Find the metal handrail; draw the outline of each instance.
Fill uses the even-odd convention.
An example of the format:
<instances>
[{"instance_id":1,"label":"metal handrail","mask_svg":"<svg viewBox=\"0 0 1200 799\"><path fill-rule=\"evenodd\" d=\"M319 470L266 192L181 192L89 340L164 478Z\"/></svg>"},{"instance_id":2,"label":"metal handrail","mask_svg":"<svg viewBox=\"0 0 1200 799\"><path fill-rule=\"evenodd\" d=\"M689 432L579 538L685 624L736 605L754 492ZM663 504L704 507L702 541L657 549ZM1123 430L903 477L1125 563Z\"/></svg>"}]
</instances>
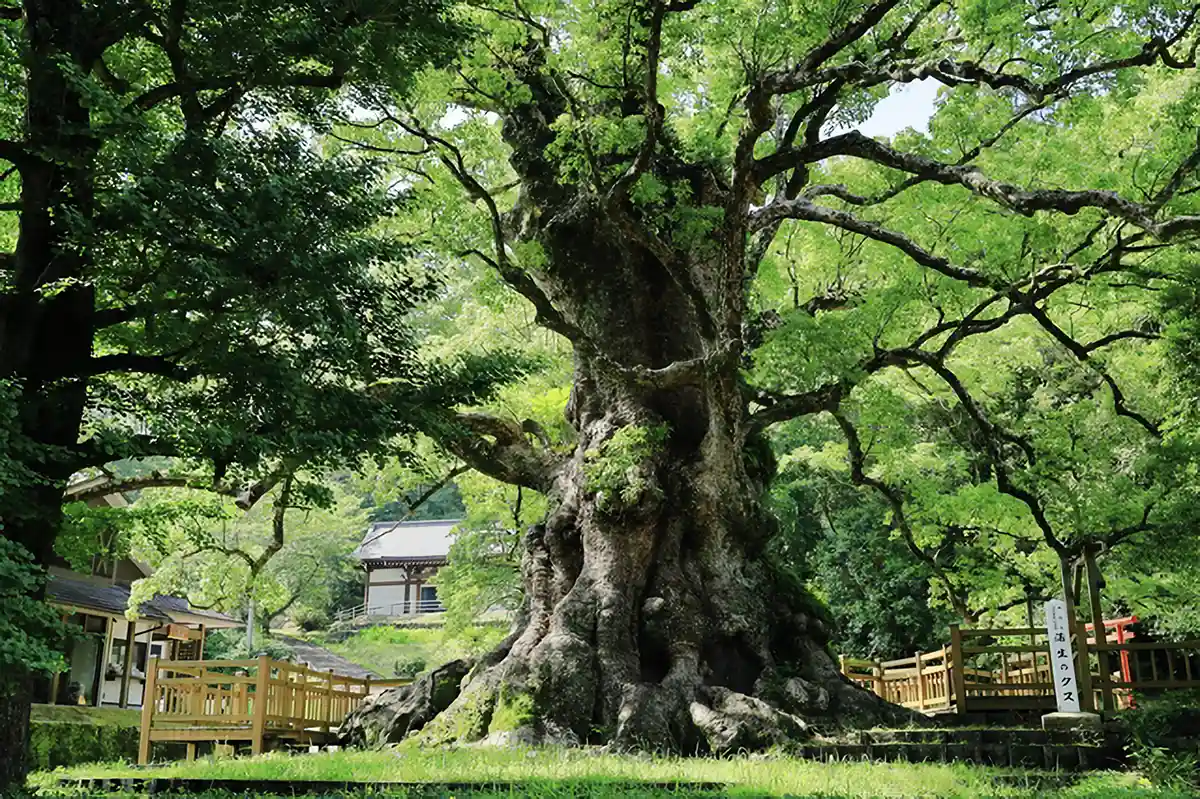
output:
<instances>
[{"instance_id":1,"label":"metal handrail","mask_svg":"<svg viewBox=\"0 0 1200 799\"><path fill-rule=\"evenodd\" d=\"M334 623L351 623L363 618L395 619L413 615L436 614L445 612L445 606L437 599L422 599L402 601L385 606L379 605L369 607L365 604L360 604L334 613Z\"/></svg>"}]
</instances>

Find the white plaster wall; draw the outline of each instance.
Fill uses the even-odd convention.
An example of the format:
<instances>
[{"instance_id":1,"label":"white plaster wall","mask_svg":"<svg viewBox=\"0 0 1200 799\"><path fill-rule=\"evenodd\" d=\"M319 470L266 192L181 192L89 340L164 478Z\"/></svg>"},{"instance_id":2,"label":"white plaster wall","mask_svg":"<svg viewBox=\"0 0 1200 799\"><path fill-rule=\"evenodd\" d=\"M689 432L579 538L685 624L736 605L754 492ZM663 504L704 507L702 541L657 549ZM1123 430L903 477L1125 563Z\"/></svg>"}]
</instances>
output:
<instances>
[{"instance_id":1,"label":"white plaster wall","mask_svg":"<svg viewBox=\"0 0 1200 799\"><path fill-rule=\"evenodd\" d=\"M403 612L402 605L404 598L405 585L371 585L368 592L368 612L391 615L398 615Z\"/></svg>"},{"instance_id":2,"label":"white plaster wall","mask_svg":"<svg viewBox=\"0 0 1200 799\"><path fill-rule=\"evenodd\" d=\"M404 581L407 579L407 573L405 569L401 568L382 568L370 571L370 580L372 584L381 582Z\"/></svg>"}]
</instances>

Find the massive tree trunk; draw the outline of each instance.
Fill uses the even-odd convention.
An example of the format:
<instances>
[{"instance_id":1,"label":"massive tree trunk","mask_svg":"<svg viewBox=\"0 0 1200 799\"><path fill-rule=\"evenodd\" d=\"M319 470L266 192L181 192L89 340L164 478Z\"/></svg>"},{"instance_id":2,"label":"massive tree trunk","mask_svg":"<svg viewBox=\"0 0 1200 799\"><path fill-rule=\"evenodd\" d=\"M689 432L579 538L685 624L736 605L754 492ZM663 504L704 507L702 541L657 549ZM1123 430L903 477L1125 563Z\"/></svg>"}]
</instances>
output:
<instances>
[{"instance_id":1,"label":"massive tree trunk","mask_svg":"<svg viewBox=\"0 0 1200 799\"><path fill-rule=\"evenodd\" d=\"M845 681L826 646L829 634L818 605L768 557L777 526L763 500L775 467L768 444L749 417L740 374L739 350L712 347L713 330L661 261L630 240L618 216L579 206L542 225L538 238L550 265L538 282L564 316L578 321L585 337L576 342L574 387L567 414L579 437L571 455L541 464L519 457L519 434L485 429L498 443L481 467L539 488L551 496L554 509L527 537L523 565L526 602L517 631L466 680L462 696L422 733L431 741L451 738L593 743L684 752L722 752L771 746L804 737L810 725L874 722L906 715ZM693 273L719 273L727 267L718 247L698 247L706 263L683 251Z\"/></svg>"}]
</instances>

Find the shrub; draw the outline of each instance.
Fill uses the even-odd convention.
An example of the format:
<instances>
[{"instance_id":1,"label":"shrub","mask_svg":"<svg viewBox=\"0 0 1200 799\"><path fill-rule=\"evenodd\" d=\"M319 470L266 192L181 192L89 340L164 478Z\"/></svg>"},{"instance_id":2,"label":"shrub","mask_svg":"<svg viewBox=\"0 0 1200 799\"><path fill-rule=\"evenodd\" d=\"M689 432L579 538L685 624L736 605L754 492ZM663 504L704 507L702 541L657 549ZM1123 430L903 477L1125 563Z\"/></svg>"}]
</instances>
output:
<instances>
[{"instance_id":1,"label":"shrub","mask_svg":"<svg viewBox=\"0 0 1200 799\"><path fill-rule=\"evenodd\" d=\"M1200 691L1176 691L1150 700L1140 696L1138 707L1123 714L1128 727L1130 752L1138 768L1151 782L1168 788L1188 790L1200 790Z\"/></svg>"},{"instance_id":2,"label":"shrub","mask_svg":"<svg viewBox=\"0 0 1200 799\"><path fill-rule=\"evenodd\" d=\"M91 762L135 761L138 753L139 731L138 726L110 725L64 722L34 722L31 726L29 757L29 770L48 770L62 766L69 766Z\"/></svg>"},{"instance_id":3,"label":"shrub","mask_svg":"<svg viewBox=\"0 0 1200 799\"><path fill-rule=\"evenodd\" d=\"M419 655L405 655L396 660L393 667L394 676L398 678L415 678L426 670L427 663L425 658Z\"/></svg>"}]
</instances>

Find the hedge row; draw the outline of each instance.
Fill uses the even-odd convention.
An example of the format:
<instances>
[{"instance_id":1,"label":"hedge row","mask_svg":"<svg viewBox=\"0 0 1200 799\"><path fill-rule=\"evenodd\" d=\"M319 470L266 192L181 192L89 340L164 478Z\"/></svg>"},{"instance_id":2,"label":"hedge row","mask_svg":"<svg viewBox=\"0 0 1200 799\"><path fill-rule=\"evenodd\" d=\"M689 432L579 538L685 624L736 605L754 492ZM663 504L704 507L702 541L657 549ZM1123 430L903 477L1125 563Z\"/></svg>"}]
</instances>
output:
<instances>
[{"instance_id":1,"label":"hedge row","mask_svg":"<svg viewBox=\"0 0 1200 799\"><path fill-rule=\"evenodd\" d=\"M135 726L62 722L34 721L31 726L31 743L29 753L31 770L48 770L63 766L69 766L90 762L136 761L139 741L139 728Z\"/></svg>"}]
</instances>

